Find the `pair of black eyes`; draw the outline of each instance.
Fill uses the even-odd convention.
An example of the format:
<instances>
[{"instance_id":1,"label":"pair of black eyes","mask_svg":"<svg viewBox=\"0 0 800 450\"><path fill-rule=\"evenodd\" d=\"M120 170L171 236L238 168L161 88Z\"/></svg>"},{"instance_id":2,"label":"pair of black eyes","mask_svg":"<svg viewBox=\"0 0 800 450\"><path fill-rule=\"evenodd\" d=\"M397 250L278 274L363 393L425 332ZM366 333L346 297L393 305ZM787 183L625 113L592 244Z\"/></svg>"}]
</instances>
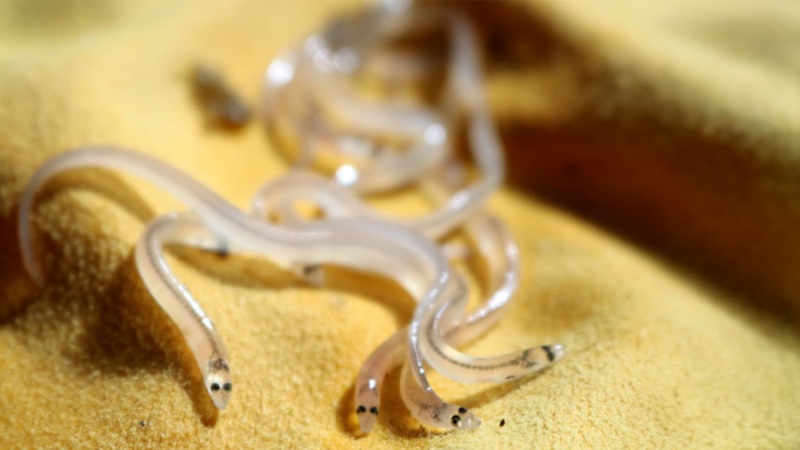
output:
<instances>
[{"instance_id":1,"label":"pair of black eyes","mask_svg":"<svg viewBox=\"0 0 800 450\"><path fill-rule=\"evenodd\" d=\"M455 426L458 426L459 423L461 419L462 418L458 415L453 415L451 419L451 423ZM467 413L467 409L464 407L460 407L458 411L461 414Z\"/></svg>"},{"instance_id":2,"label":"pair of black eyes","mask_svg":"<svg viewBox=\"0 0 800 450\"><path fill-rule=\"evenodd\" d=\"M357 414L362 414L366 412L367 410L365 406L361 405L356 409ZM378 413L378 408L375 406L373 406L369 409L370 413L377 415Z\"/></svg>"},{"instance_id":3,"label":"pair of black eyes","mask_svg":"<svg viewBox=\"0 0 800 450\"><path fill-rule=\"evenodd\" d=\"M215 392L220 390L220 384L215 382L211 384L211 391ZM223 387L222 388L226 391L231 391L232 389L232 384L230 383L225 383Z\"/></svg>"}]
</instances>

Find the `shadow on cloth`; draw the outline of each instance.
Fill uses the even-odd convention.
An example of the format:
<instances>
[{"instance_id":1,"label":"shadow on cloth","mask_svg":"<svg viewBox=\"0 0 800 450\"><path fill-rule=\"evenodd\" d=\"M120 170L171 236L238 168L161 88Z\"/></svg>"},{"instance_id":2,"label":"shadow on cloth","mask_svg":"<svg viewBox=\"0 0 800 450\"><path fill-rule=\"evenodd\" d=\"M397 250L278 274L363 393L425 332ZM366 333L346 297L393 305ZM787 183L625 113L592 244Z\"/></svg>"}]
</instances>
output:
<instances>
[{"instance_id":1,"label":"shadow on cloth","mask_svg":"<svg viewBox=\"0 0 800 450\"><path fill-rule=\"evenodd\" d=\"M99 169L80 169L57 175L42 186L36 196L29 221L33 229L32 236L36 260L45 277L51 281L63 281L65 274L58 270L48 270L49 264L64 257L61 253L62 246L55 243L43 233L36 233L36 212L37 206L45 203L64 193L85 190L104 196L113 202L125 206L126 210L142 221L147 221L154 216L152 209L132 190L112 172ZM18 229L18 216L19 204L15 204L7 215L0 217L0 242L8 243L5 256L0 259L0 296L3 300L0 304L0 324L8 321L21 312L36 296L38 289L35 283L26 272L22 260ZM92 211L86 211L87 215L91 215Z\"/></svg>"},{"instance_id":2,"label":"shadow on cloth","mask_svg":"<svg viewBox=\"0 0 800 450\"><path fill-rule=\"evenodd\" d=\"M497 75L519 89L512 89L498 115L501 134L506 148L509 185L523 193L561 205L667 259L675 266L728 292L736 308L757 309L782 322L800 320L800 297L796 288L796 268L800 266L800 209L792 205L800 190L797 168L791 165L791 144L776 139L770 149L751 137L761 130L738 129L734 122L713 123L691 111L701 109L702 97L664 94L663 86L672 84L679 93L681 81L659 79L660 74L642 73L641 68L618 67L586 42L564 34L536 8L521 3L495 2L490 5L466 2L464 8L478 18L490 78ZM717 40L719 46L731 41Z\"/></svg>"}]
</instances>

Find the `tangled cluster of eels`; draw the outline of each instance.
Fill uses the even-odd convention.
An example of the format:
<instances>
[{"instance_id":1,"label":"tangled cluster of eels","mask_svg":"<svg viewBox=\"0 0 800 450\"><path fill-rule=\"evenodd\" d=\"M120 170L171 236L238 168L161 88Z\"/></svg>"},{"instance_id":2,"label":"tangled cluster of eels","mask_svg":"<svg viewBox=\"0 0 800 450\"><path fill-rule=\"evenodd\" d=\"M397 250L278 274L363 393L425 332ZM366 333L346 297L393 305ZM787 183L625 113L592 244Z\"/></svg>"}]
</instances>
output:
<instances>
[{"instance_id":1,"label":"tangled cluster of eels","mask_svg":"<svg viewBox=\"0 0 800 450\"><path fill-rule=\"evenodd\" d=\"M404 2L388 3L337 21L273 58L266 71L261 114L276 146L295 161L288 174L269 181L254 196L252 213L245 213L196 180L176 168L145 155L118 147L88 146L63 152L44 162L27 185L20 202L18 227L24 266L39 284L45 281L35 259L29 220L36 192L53 176L68 170L91 167L120 170L143 177L181 200L188 210L166 214L151 220L135 247L136 267L151 296L180 330L197 363L208 393L217 409L227 408L233 389L232 371L223 341L213 323L188 288L172 272L166 261L163 246L174 243L219 251L257 253L314 284L325 283L320 265L333 264L383 275L396 281L418 302L410 324L387 339L366 359L355 380L355 412L363 432L369 432L377 421L382 384L388 373L403 364L400 385L402 399L412 415L424 425L444 429L473 429L482 421L465 407L447 402L438 396L427 380L427 367L460 382L507 382L549 367L567 355L561 344L544 345L494 357L475 357L460 352L458 347L479 336L499 320L519 282L519 255L515 241L502 222L485 209L485 201L504 179L503 150L482 89L482 72L476 36L465 16L433 6L407 7ZM474 310L467 312L468 290L463 276L451 268L446 247L436 244L442 237L460 228L468 237L488 266L487 298ZM412 218L390 217L373 210L361 196L411 186L421 188L438 206L429 214ZM375 77L394 87L419 86L422 81L439 78L434 99L391 94L377 103L358 90L357 81ZM464 164L455 156L455 136L462 129L479 177L468 183ZM293 206L299 201L313 204L322 214L314 220L303 217ZM431 34L446 43L432 56L429 46L412 44Z\"/></svg>"}]
</instances>

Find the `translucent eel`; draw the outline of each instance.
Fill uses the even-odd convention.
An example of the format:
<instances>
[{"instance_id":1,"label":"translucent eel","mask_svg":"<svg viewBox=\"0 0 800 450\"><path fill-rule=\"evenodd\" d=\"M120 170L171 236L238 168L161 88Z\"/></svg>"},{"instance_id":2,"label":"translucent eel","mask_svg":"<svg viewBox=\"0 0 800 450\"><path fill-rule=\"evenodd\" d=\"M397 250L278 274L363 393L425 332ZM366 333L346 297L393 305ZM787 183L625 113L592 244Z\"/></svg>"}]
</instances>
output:
<instances>
[{"instance_id":1,"label":"translucent eel","mask_svg":"<svg viewBox=\"0 0 800 450\"><path fill-rule=\"evenodd\" d=\"M361 100L352 87L348 76L358 70L367 48L375 48L412 30L420 27L424 22L430 24L435 22L415 14L372 11L359 18L333 24L323 31L308 38L302 51L301 58L311 63L300 68L310 70L304 84L306 93L319 102L320 107L333 124L341 123L345 126L358 128L362 133L369 135L417 138L423 134L430 124L440 122L440 113L431 108L407 103L382 104L378 107L372 102Z\"/></svg>"},{"instance_id":2,"label":"translucent eel","mask_svg":"<svg viewBox=\"0 0 800 450\"><path fill-rule=\"evenodd\" d=\"M502 147L493 124L487 113L478 109L470 120L469 138L471 147L483 174L483 179L469 187L457 191L433 212L424 216L408 219L390 218L429 237L436 239L450 232L478 211L491 193L501 182L504 172ZM255 197L254 206L257 216L266 217L268 211L287 212L279 204L289 204L289 200L309 200L328 211L333 218L340 213L355 216L391 218L379 215L364 206L357 196L345 188L333 185L327 178L307 172L296 171L281 178L267 183L261 187Z\"/></svg>"},{"instance_id":3,"label":"translucent eel","mask_svg":"<svg viewBox=\"0 0 800 450\"><path fill-rule=\"evenodd\" d=\"M555 363L564 356L564 347L559 344L534 348L494 358L476 358L461 354L447 344L441 337L442 324L449 322L441 319L448 309L449 304L425 322L427 345L422 346L426 361L445 376L462 381L505 381L532 373ZM312 203L323 211L325 217L368 216L376 214L360 202L354 194L317 175L303 172L297 172L266 185L257 195L254 201L256 215L264 218L283 209L284 216L291 210L292 202L300 200ZM471 326L456 327L447 337L463 334L463 338L454 340L459 343L475 337L493 322L475 320L485 317L488 311L497 311L513 293L518 275L517 251L513 240L499 221L487 217L467 222L467 231L495 273L493 285L500 287L485 308L478 311L465 322ZM380 386L386 373L402 361L402 332L385 343L366 361L357 381L357 410L364 432L368 431L374 422L374 414L378 412ZM412 219L405 226L415 226ZM303 220L293 216L290 221ZM425 233L425 229L419 226L418 231ZM406 393L412 391L406 386Z\"/></svg>"},{"instance_id":4,"label":"translucent eel","mask_svg":"<svg viewBox=\"0 0 800 450\"><path fill-rule=\"evenodd\" d=\"M441 111L407 102L384 102L377 106L373 103L361 101L346 80L351 77L355 68L336 63L339 55L350 55L350 61L359 62L365 57L360 46L370 42L374 47L376 39L366 39L362 36L349 42L340 42L341 47L336 51L330 45L333 38L322 32L308 41L303 53L311 63L306 65L308 72L305 93L311 98L327 119L319 131L324 133L326 146L338 149L340 154L351 159L355 156L356 163L341 165L336 172L337 181L363 193L382 191L411 183L422 172L440 163L448 152L452 141L446 130L450 119L441 112L453 112L458 105L445 102L459 98L449 75L441 95L442 101ZM382 152L380 147L375 147L371 136L377 136L384 141L401 137L411 141L403 152ZM365 160L357 156L368 148L369 165L360 164ZM449 66L454 67L459 64L454 59L459 53L453 52Z\"/></svg>"},{"instance_id":5,"label":"translucent eel","mask_svg":"<svg viewBox=\"0 0 800 450\"><path fill-rule=\"evenodd\" d=\"M468 104L471 110L468 132L475 160L483 175L483 179L471 187L458 192L449 199L444 207L427 216L425 220L432 220L431 235L440 235L463 222L479 208L485 199L501 182L504 171L503 161L499 139L487 112L485 100L479 88L469 97ZM411 389L403 389L405 401L414 414L414 406L424 404L432 407L427 409L421 407L416 413L421 422L438 427L451 428L447 423L442 424L442 409L434 405L434 401L428 394L433 395L426 378L420 350L422 322L426 319L428 313L439 309L440 305L436 301L442 301L442 296L434 298L430 297L422 300L416 310L408 331L409 371L420 388L424 391L424 395L415 397L409 395ZM454 25L455 41L463 43L465 49L474 47L473 37L466 22L455 20ZM475 422L459 417L460 427L472 426ZM480 86L480 75L476 73L473 82Z\"/></svg>"},{"instance_id":6,"label":"translucent eel","mask_svg":"<svg viewBox=\"0 0 800 450\"><path fill-rule=\"evenodd\" d=\"M254 203L256 207L256 216L267 220L287 204L277 201L281 198L292 200L299 199L314 202L315 206L322 209L328 218L353 217L371 213L352 193L343 188L312 174L299 173L285 184L282 179L272 182L266 192L272 201L264 202L262 196L256 196ZM357 379L356 410L363 431L368 432L374 424L379 411L380 389L386 374L404 361L409 329L404 328L377 349L364 364ZM470 429L480 425L480 420L465 408L445 402L431 389L423 370L417 382L406 387L404 397L411 412L420 422L433 427L449 429L453 428ZM448 310L437 316L437 320L453 323L462 315L468 296L464 282L456 276L445 286L444 291L436 297L455 300L446 302ZM282 213L288 225L300 229L311 224L283 209ZM488 316L485 310L474 316L484 319ZM326 187L334 188L330 190L321 189ZM440 301L431 303L439 306ZM286 189L294 187L294 191ZM315 181L310 183L301 181Z\"/></svg>"},{"instance_id":7,"label":"translucent eel","mask_svg":"<svg viewBox=\"0 0 800 450\"><path fill-rule=\"evenodd\" d=\"M170 213L159 217L150 222L137 244L135 254L136 265L142 280L156 301L180 330L201 371L206 389L214 404L220 410L225 409L230 399L232 388L232 383L227 353L224 344L211 320L205 313L186 286L178 281L168 267L162 248L167 243L177 243L219 249L224 248L224 243L208 230L196 216L189 214Z\"/></svg>"},{"instance_id":8,"label":"translucent eel","mask_svg":"<svg viewBox=\"0 0 800 450\"><path fill-rule=\"evenodd\" d=\"M431 348L431 359L438 365L437 369L448 376L451 371L458 373L457 378L469 381L501 381L520 376L545 367L563 356L563 347L557 345L538 348L495 358L471 358L453 351L440 350L443 343L436 340L433 323L442 325L441 314L445 314L447 308L441 308L435 317L428 316L423 334L429 336L427 345L423 342L421 349ZM487 134L485 125L488 121L485 100L480 90L480 78L478 74L476 56L474 50L474 40L467 25L462 21L455 20L453 27L453 42L462 44L454 46L454 60L461 61L463 68L452 72L463 75L457 79L462 90L469 94L464 101L473 112L471 132L473 142L481 142L486 145L472 147L493 150L498 148L496 136L492 136L492 129ZM332 50L322 47L325 42L314 42L319 48L314 55L314 60L324 62L328 67L317 68L319 73L326 73L335 69ZM404 398L410 404L431 405L433 400L414 401L413 396L415 383L404 382ZM491 168L496 161L491 158L499 153L492 152L488 155L476 155L477 165ZM377 410L377 401L373 406L359 405L358 412L363 414ZM366 387L366 392L372 392L377 383L376 378L370 378L362 386ZM343 100L342 89L329 90L327 84L324 92L331 91L338 101ZM394 348L393 343L398 340L393 338L376 353ZM373 112L379 118L381 110L374 107L372 111L360 110L361 113ZM336 207L326 207L326 215L335 215ZM290 203L284 195L276 196L286 205ZM339 149L348 154L354 151L339 145ZM264 203L268 202L266 190L261 192ZM343 116L357 111L341 109ZM412 220L405 223L413 227L420 224ZM351 173L347 178L356 179L358 173ZM285 185L276 190L285 195ZM307 185L303 188L307 192L314 189ZM337 178L342 181L341 173L337 173ZM435 237L436 231L427 233ZM441 417L441 411L437 411L436 415ZM299 194L297 199L302 199L303 194ZM329 192L327 200L334 194ZM425 226L418 228L424 232ZM371 366L368 361L365 367ZM499 165L502 170L502 162Z\"/></svg>"},{"instance_id":9,"label":"translucent eel","mask_svg":"<svg viewBox=\"0 0 800 450\"><path fill-rule=\"evenodd\" d=\"M445 318L451 305L446 305L437 311L433 317L426 318L423 322L423 343L421 347L424 358L434 369L452 379L463 382L503 382L519 378L544 369L561 360L566 354L566 348L560 344L546 345L494 357L474 357L462 353L447 343L450 341L463 342L466 338L476 337L476 333L485 331L485 325L477 321L480 327L446 327L450 321ZM467 225L470 237L480 249L492 272L491 277L496 284L497 278L504 277L486 307L496 312L498 308L492 309L492 301L501 302L500 307L504 307L517 288L519 274L517 250L516 245L507 230L497 219L486 217L472 220ZM457 298L449 301L456 302L465 300ZM477 322L467 322L473 325Z\"/></svg>"},{"instance_id":10,"label":"translucent eel","mask_svg":"<svg viewBox=\"0 0 800 450\"><path fill-rule=\"evenodd\" d=\"M358 133L343 133L334 131L331 124L318 119L317 109L324 105L315 101L313 110L308 111L308 105L290 105L281 109L277 109L279 94L283 97L294 97L291 102L298 102L297 98L309 98L309 92L290 90L279 92L279 87L286 83L290 72L295 84L302 85L298 80L312 75L316 70L312 69L302 70L303 66L315 64L305 58L298 60L298 55L286 52L277 56L270 65L267 72L264 103L272 106L263 108L271 135L277 138L286 153L291 145L286 142L305 135L307 129L315 129L315 140L300 139L300 147L313 146L323 155L326 148L335 147L341 149L338 155L326 152L335 156L336 177L339 182L361 192L374 192L409 183L416 175L415 170L419 167L431 167L439 163L448 151L449 142L442 118L429 108L402 107L390 108L359 104L340 92L332 93L325 104L340 104L348 107L344 119L327 118L338 121L340 126L352 120L358 123ZM400 153L380 152L373 142L364 135L379 135L383 139L394 139L404 143L407 149ZM333 56L320 49L310 50L319 39L310 38L300 53L314 53L317 64L324 59L321 55ZM363 167L358 163L365 156L376 156L368 167ZM303 160L304 148L297 159ZM302 107L304 111L293 111Z\"/></svg>"},{"instance_id":11,"label":"translucent eel","mask_svg":"<svg viewBox=\"0 0 800 450\"><path fill-rule=\"evenodd\" d=\"M518 252L512 237L503 229L501 224L489 216L481 215L467 223L468 232L473 239L480 237L473 242L485 259L489 270L487 291L494 291L487 301L465 317L460 317L467 300L466 292L457 288L455 293L437 313L437 319L453 327L443 326L447 330L446 339L453 345L461 345L481 335L499 319L516 286L518 270ZM403 363L408 331L407 327L397 332L373 352L364 363L355 383L355 397L356 411L362 432L369 432L376 422L383 382L388 373ZM429 394L430 386L421 387L415 380L411 365L406 365L401 376L401 397L415 416L428 418L423 423L446 429L470 429L480 425L480 421L470 411L463 407L456 409L433 401ZM444 318L445 314L459 318L456 323ZM497 223L497 228L490 228L490 223Z\"/></svg>"},{"instance_id":12,"label":"translucent eel","mask_svg":"<svg viewBox=\"0 0 800 450\"><path fill-rule=\"evenodd\" d=\"M291 130L295 136L305 136L305 129L313 128L318 136L311 145L319 145L321 149L332 146L339 149L337 177L338 181L361 192L380 191L408 183L419 174L420 168L432 167L439 163L448 151L449 142L442 116L431 108L404 103L376 106L358 99L346 79L361 64L363 46L375 47L376 43L387 39L386 34L397 34L398 28L408 29L413 23L405 14L373 14L366 15L373 21L353 20L345 27L337 22L321 33L310 37L298 48L279 54L269 66L265 80L264 110L268 125L276 136L281 136L279 123ZM404 153L378 152L373 142L367 137L376 135L383 139L400 139L413 142ZM309 122L314 114L307 110L307 103L312 103L316 109L325 114L327 121ZM372 157L368 167L342 162L354 158L359 161L364 156ZM453 83L447 82L445 88L445 98L458 98ZM333 130L343 127L358 130L353 133L344 133ZM297 98L308 99L299 106ZM292 122L287 117L301 115ZM340 46L337 51L332 46L333 42ZM279 108L281 104L293 103L287 107ZM450 65L456 67L458 63L454 60Z\"/></svg>"},{"instance_id":13,"label":"translucent eel","mask_svg":"<svg viewBox=\"0 0 800 450\"><path fill-rule=\"evenodd\" d=\"M563 347L558 345L548 346L494 358L472 358L458 353L453 349L448 349L441 340L436 340L437 333L428 332L428 345L422 345L423 351L429 348L430 359L435 368L447 376L458 372L452 377L466 381L503 381L541 369L563 357ZM476 156L477 164L490 168L502 167L502 161L497 165L497 158L492 158L499 154L499 142L485 112L485 101L479 90L472 89L473 95L467 101L473 109L479 110L473 113L471 133L474 148L482 148L488 151ZM459 47L466 56L459 58L466 66L475 68L477 64L469 51L472 38L466 25L462 22L454 25L455 42L468 43ZM467 76L466 81L462 80L462 87L481 85L479 77L469 78L471 72L462 70ZM426 323L429 331L433 331L433 323L442 324L439 315L435 318L428 318ZM413 219L405 223L419 229L424 232L425 224L416 223ZM369 386L376 387L376 380L371 377L365 385L368 392L373 391ZM377 411L377 403L367 409L365 405L359 405L359 411ZM304 191L312 190L306 177ZM335 208L329 207L325 214L335 214ZM268 188L262 191L262 198L267 200ZM392 340L384 345L392 348ZM286 195L278 195L284 202ZM443 314L446 308L442 308L438 314ZM437 236L435 230L428 235ZM276 190L285 194L281 187ZM474 145L475 141L484 145ZM407 387L405 393L411 392ZM364 367L370 366L369 361ZM299 176L297 182L304 176ZM473 202L465 201L467 205ZM317 180L320 184L325 181ZM474 60L469 62L470 56Z\"/></svg>"},{"instance_id":14,"label":"translucent eel","mask_svg":"<svg viewBox=\"0 0 800 450\"><path fill-rule=\"evenodd\" d=\"M417 136L423 138L417 148L399 155L395 153L371 154L367 165L362 159L358 166L344 165L336 171L336 180L361 192L374 192L395 188L411 182L444 159L452 140L452 130L446 133L442 125L452 129L458 112L462 109L469 111L476 107L483 107L480 68L475 40L465 19L457 14L446 15L434 10L424 14L420 12L404 14L409 29L439 24L447 26L450 36L450 53L446 79L439 102L443 115L436 123L425 119L426 109L418 108L417 116L401 115L397 111L414 112L413 108L389 104L359 106L355 95L343 80L342 71L336 71L335 56L348 50L355 55L353 59L359 60L365 44L373 43L376 39L367 39L362 36L335 52L327 44L322 32L309 56L312 61L307 90L311 92L319 105L336 105L337 116L336 121L353 131L349 134L326 129L327 139L339 141L333 148L344 155L354 153L349 147L364 148L365 135L372 135L371 130L362 124L377 121L390 128L409 128L412 124L429 123ZM385 58L385 65L398 58ZM407 63L408 58L402 58L399 63ZM419 122L421 117L427 122Z\"/></svg>"},{"instance_id":15,"label":"translucent eel","mask_svg":"<svg viewBox=\"0 0 800 450\"><path fill-rule=\"evenodd\" d=\"M481 420L465 407L459 407L441 400L430 385L427 378L420 349L420 341L415 339L415 325L423 321L415 317L408 328L409 343L408 350L408 361L404 367L401 379L401 396L407 408L422 424L445 429L474 429L481 425ZM465 284L461 276L454 276L446 286L442 295L438 296L430 301L430 308L435 309L445 308L449 304L457 303L459 309L454 312L455 316L459 314L463 307L468 296ZM420 330L416 330L416 335L420 334ZM418 305L417 312L422 309Z\"/></svg>"},{"instance_id":16,"label":"translucent eel","mask_svg":"<svg viewBox=\"0 0 800 450\"><path fill-rule=\"evenodd\" d=\"M437 311L435 317L428 317L423 322L425 328L422 333L424 358L433 368L449 378L467 382L495 381L504 382L544 369L561 360L566 354L566 348L560 344L538 347L497 357L477 358L462 354L453 348L476 338L497 322L517 287L519 272L518 250L512 236L499 220L484 213L466 223L467 233L485 260L489 271L487 290L493 293L487 302L452 326L453 321L450 317L460 317L467 298L464 294L448 296L443 306L436 305L432 309ZM385 375L403 362L404 329L394 335L371 354L362 367L356 382L356 411L363 431L368 432L374 425L380 402L380 391ZM403 398L410 409L415 406L421 409L416 414L426 413L438 420L449 417L453 428L465 428L476 424L466 409L459 409L458 414L444 415L454 410L431 407L433 403L426 399L425 389L420 390L409 365L404 371L401 386ZM433 424L441 427L441 421Z\"/></svg>"},{"instance_id":17,"label":"translucent eel","mask_svg":"<svg viewBox=\"0 0 800 450\"><path fill-rule=\"evenodd\" d=\"M144 177L179 198L201 217L205 225L224 242L228 250L259 253L288 268L326 263L343 265L366 271L380 273L395 280L421 302L434 303L429 297L438 297L450 278L450 270L445 257L430 241L409 230L388 223L361 218L357 220L329 220L301 230L291 230L266 224L242 212L201 184L182 172L148 156L112 147L86 147L57 155L44 163L36 172L23 193L18 218L18 224L23 260L26 268L35 280L41 284L43 278L35 261L30 232L29 218L35 194L40 186L53 176L63 171L85 167L98 167L122 170ZM210 388L214 381L207 378L203 382ZM197 344L197 349L207 344Z\"/></svg>"},{"instance_id":18,"label":"translucent eel","mask_svg":"<svg viewBox=\"0 0 800 450\"><path fill-rule=\"evenodd\" d=\"M454 48L460 68L455 69L459 74L459 91L469 92L464 97L464 104L468 109L468 138L471 152L481 175L481 179L469 186L457 192L432 213L419 219L415 228L425 229L428 236L438 237L451 231L477 211L489 196L501 183L505 173L502 146L495 127L488 113L482 90L482 83L477 60L475 37L465 20L458 18L452 20L452 31ZM357 172L348 166L343 166L336 175L341 184L341 178L358 178ZM424 171L425 167L418 165L411 170L418 178ZM316 129L312 128L306 131L314 140ZM376 115L380 115L383 108L373 108ZM389 183L390 188L398 185Z\"/></svg>"},{"instance_id":19,"label":"translucent eel","mask_svg":"<svg viewBox=\"0 0 800 450\"><path fill-rule=\"evenodd\" d=\"M474 109L469 130L470 139L477 164L488 174L477 188L460 191L447 202L446 206L435 213L415 221L406 221L406 225L415 228L431 237L438 237L461 223L481 206L482 201L502 179L503 167L501 147L494 128L485 110L482 96L470 100ZM262 189L255 208L262 211L275 207L275 202L286 201L287 184L295 183L298 198L305 196L308 201L315 191L319 197L314 199L318 206L322 206L328 215L335 215L337 208L335 202L337 197L348 198L347 203L354 205L358 204L354 197L343 192L336 193L334 188L322 179L306 174L298 174L290 178L281 180ZM366 381L359 383L359 391L364 393L365 398L372 397L371 405L359 403L358 411L377 411L379 383L382 379L384 367L395 366L399 362L375 363L368 360L361 374L370 372L380 374L376 376L366 376ZM464 43L461 51L474 47L467 25L461 21L454 25L456 41ZM417 364L416 378L420 381L420 385L427 385L421 364ZM396 349L393 339L379 348L376 354L380 355L382 351L392 348ZM431 305L421 305L421 309L431 311ZM384 361L397 361L397 358L387 357ZM363 429L368 430L372 425L366 424ZM471 195L476 191L484 195ZM436 422L434 426L442 426L441 422Z\"/></svg>"},{"instance_id":20,"label":"translucent eel","mask_svg":"<svg viewBox=\"0 0 800 450\"><path fill-rule=\"evenodd\" d=\"M467 109L471 113L468 130L475 160L483 175L483 179L474 186L472 192L468 189L457 192L440 211L444 210L451 227L462 222L481 205L480 194L485 197L499 185L504 171L498 138L487 111L486 101L481 89L481 83L475 51L474 37L466 21L455 18L453 22L453 41L457 44L454 51L456 58L465 61L464 66L469 72L464 79L464 87L472 88L466 98ZM408 330L409 338L409 365L405 371L402 393L405 403L411 408L416 405L420 407L418 414L423 417L421 421L440 426L442 412L451 412L437 408L429 409L422 406L433 406L433 399L428 396L432 391L425 376L425 370L422 363L421 346L422 324L435 319L428 317L428 311L438 310L446 299L441 297L424 299L418 306ZM469 368L480 370L492 368L492 374L502 373L512 377L518 375L502 369L510 366L507 355L481 365L474 359L462 365L459 374L467 373ZM455 362L453 357L458 356L457 352L447 353L433 351L432 355L441 365ZM415 391L408 385L409 373L424 392L422 396L413 397ZM515 365L520 368L527 363L527 359L515 357L514 361L524 361ZM455 414L452 418L453 425L461 422L461 417ZM554 355L548 351L545 356L550 362L554 361ZM437 343L434 338L428 342L428 347L434 348ZM473 193L477 193L476 198L468 197ZM463 426L471 426L465 420ZM456 205L448 211L447 206ZM438 213L434 213L429 217L435 217Z\"/></svg>"},{"instance_id":21,"label":"translucent eel","mask_svg":"<svg viewBox=\"0 0 800 450\"><path fill-rule=\"evenodd\" d=\"M499 381L507 381L510 375L521 376L548 366L547 359L537 366L527 365L527 355L547 352L543 347L497 358L474 358L459 354L447 344L460 345L482 334L500 318L500 313L516 289L519 269L518 251L512 236L498 220L484 213L466 223L467 234L485 260L489 269L488 292L494 292L486 303L451 327L456 318L460 318L468 297L463 289L457 289L457 294L451 294L448 302L424 323L428 325L423 335L429 349L433 352L437 362L435 369L450 378L469 381L486 381L486 374L505 370ZM291 203L298 200L312 203L324 212L325 217L339 217L368 216L375 213L360 202L353 193L319 176L301 171L266 185L253 200L257 216L265 219L288 205L278 201L286 198ZM355 405L362 431L369 432L374 425L379 411L381 389L385 375L404 362L404 351L408 332L407 328L396 333L373 352L363 365L356 380ZM402 388L405 401L416 409L416 415L428 414L427 424L442 428L468 428L480 423L463 408L449 409L427 396L427 388L422 388L407 375ZM290 216L285 210L281 213L288 218L290 224L297 225L301 218ZM551 346L553 355L561 351L561 346ZM490 372L484 367L497 366ZM439 335L444 331L447 342ZM428 191L435 190L428 185Z\"/></svg>"}]
</instances>

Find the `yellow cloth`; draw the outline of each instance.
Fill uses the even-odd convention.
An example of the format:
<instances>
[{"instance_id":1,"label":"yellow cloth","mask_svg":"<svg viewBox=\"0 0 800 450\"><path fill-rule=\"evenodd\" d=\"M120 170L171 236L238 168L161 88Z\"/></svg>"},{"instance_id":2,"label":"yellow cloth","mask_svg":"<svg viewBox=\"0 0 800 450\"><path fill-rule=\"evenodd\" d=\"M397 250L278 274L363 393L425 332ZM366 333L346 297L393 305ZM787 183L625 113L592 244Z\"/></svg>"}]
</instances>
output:
<instances>
[{"instance_id":1,"label":"yellow cloth","mask_svg":"<svg viewBox=\"0 0 800 450\"><path fill-rule=\"evenodd\" d=\"M509 153L511 186L494 195L490 207L509 224L521 247L524 276L511 310L499 325L467 350L483 356L549 342L564 342L573 353L543 374L505 385L462 385L434 375L431 380L442 396L470 407L485 421L475 432L432 433L419 427L401 405L396 371L389 377L378 425L366 438L356 433L351 387L361 362L378 343L409 319L414 303L397 288L370 277L330 269L331 289L304 287L260 260L180 250L170 260L214 320L229 349L236 386L230 409L216 415L206 398L184 344L138 280L130 253L148 218L180 206L142 179L84 170L54 180L39 195L34 217L36 248L49 282L37 291L22 270L16 238L15 211L21 191L38 164L63 149L89 143L117 143L174 163L244 209L257 185L286 168L257 124L236 135L208 129L187 84L187 71L200 60L221 68L230 83L248 99L258 98L260 73L274 52L316 28L343 6L308 2L34 2L0 1L0 374L0 448L372 448L726 448L799 448L800 440L800 343L798 339L800 230L800 6L786 2L602 2L545 0L470 5L490 51L488 89ZM419 200L409 196L381 201L380 206L400 213L419 210Z\"/></svg>"}]
</instances>

